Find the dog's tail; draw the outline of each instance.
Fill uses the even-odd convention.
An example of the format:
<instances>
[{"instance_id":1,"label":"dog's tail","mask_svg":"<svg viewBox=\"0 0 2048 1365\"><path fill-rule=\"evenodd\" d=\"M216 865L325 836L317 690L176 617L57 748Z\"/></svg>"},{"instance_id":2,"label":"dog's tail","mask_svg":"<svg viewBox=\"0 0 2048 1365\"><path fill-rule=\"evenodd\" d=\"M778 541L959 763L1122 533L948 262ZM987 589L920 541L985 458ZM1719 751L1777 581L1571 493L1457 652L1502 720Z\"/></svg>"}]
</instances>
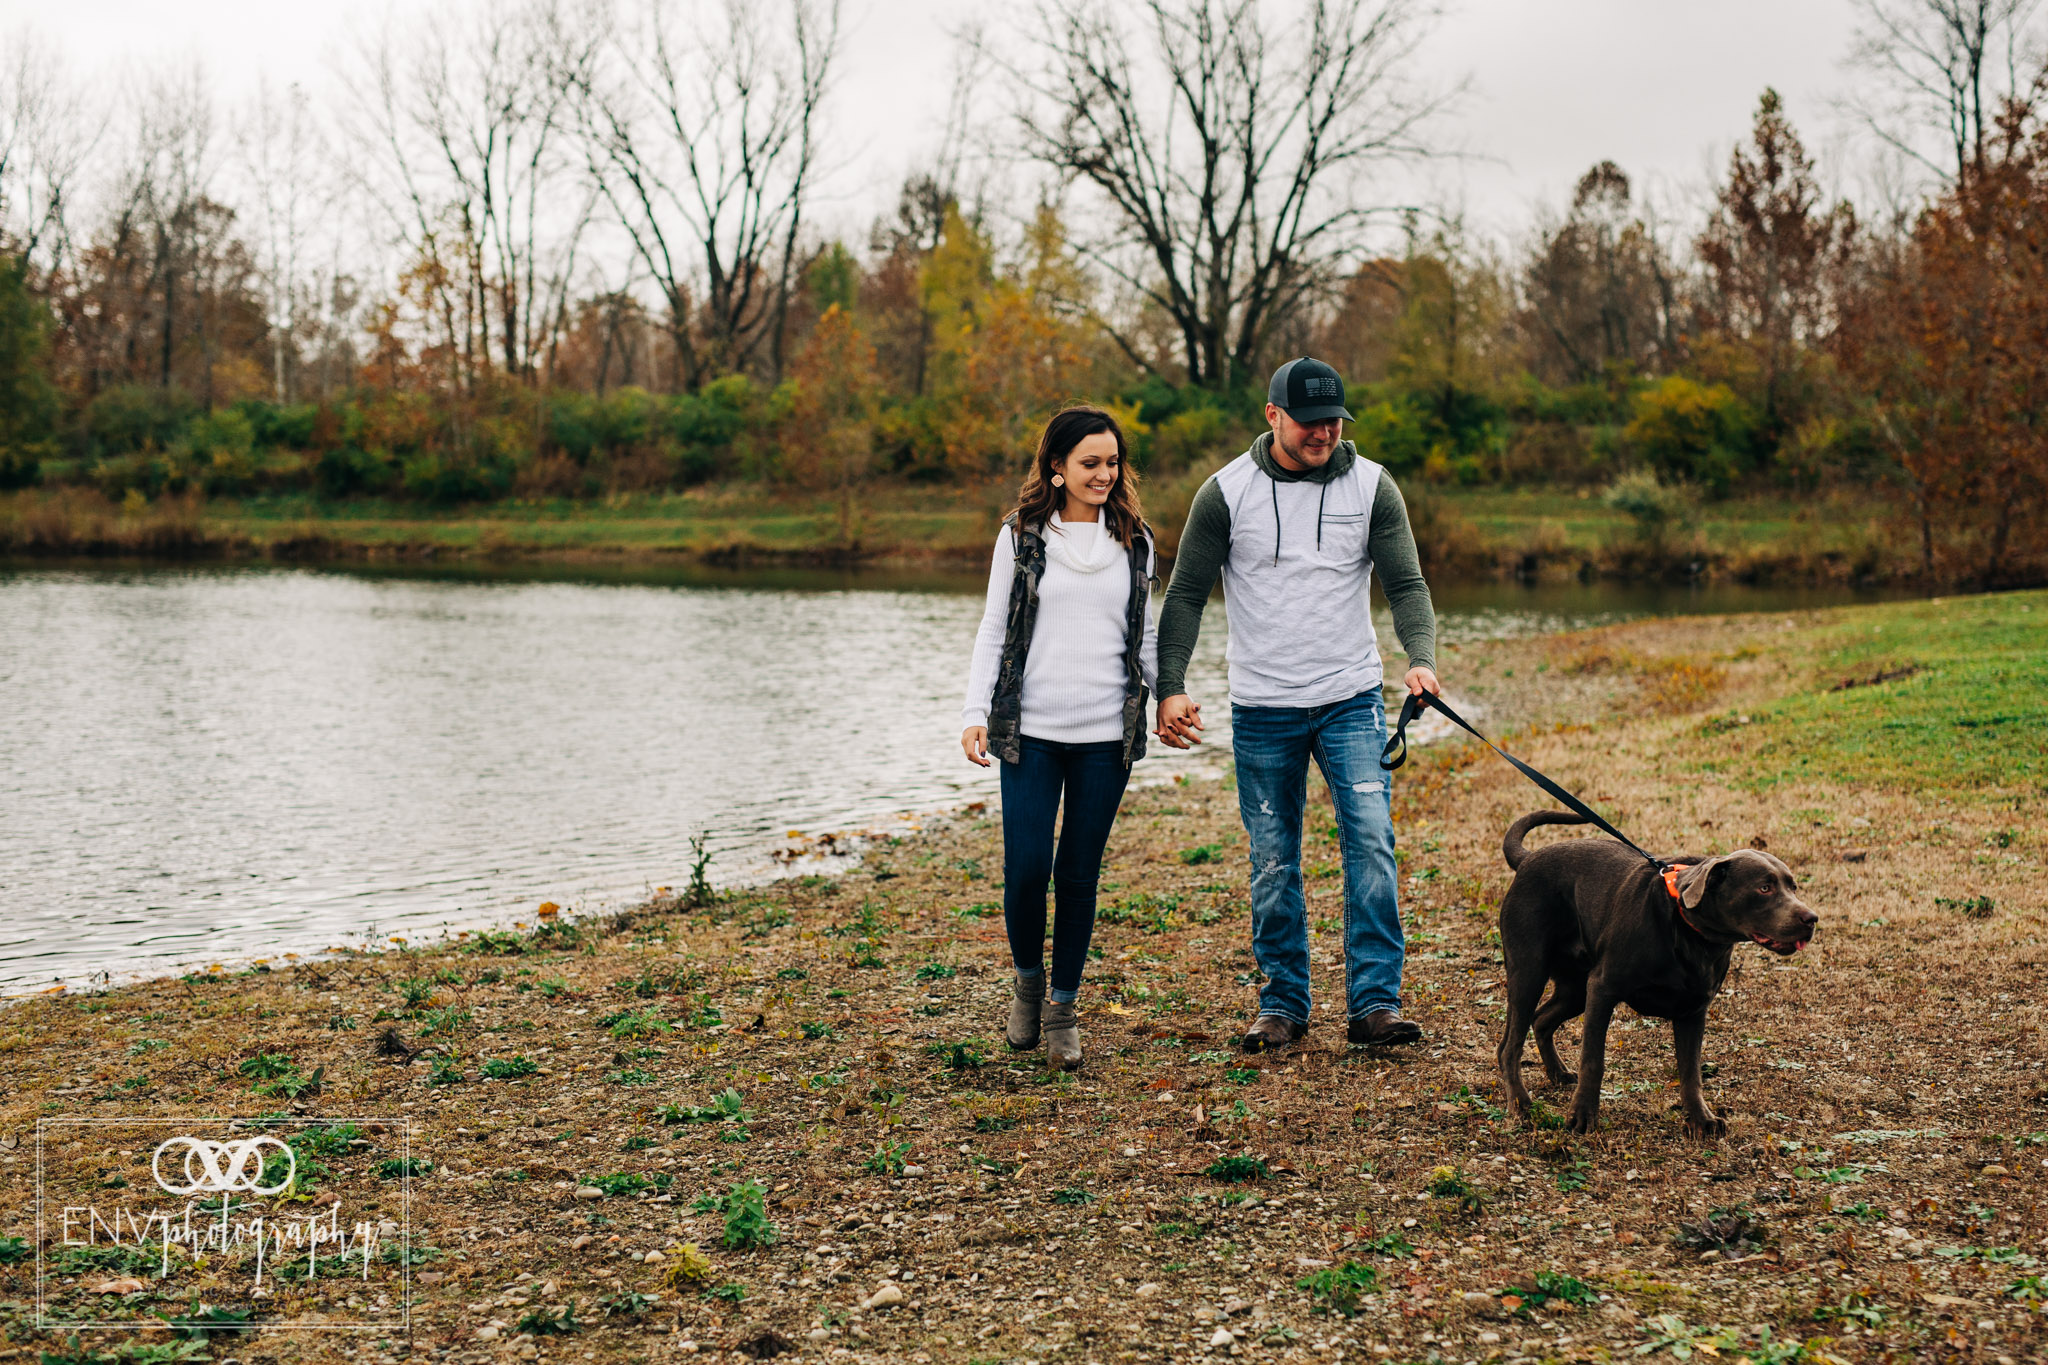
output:
<instances>
[{"instance_id":1,"label":"dog's tail","mask_svg":"<svg viewBox=\"0 0 2048 1365\"><path fill-rule=\"evenodd\" d=\"M1564 812L1546 810L1529 813L1514 821L1504 835L1502 849L1504 858L1511 870L1519 868L1527 856L1523 843L1524 835L1537 826L1552 824L1583 824L1590 823L1585 817Z\"/></svg>"}]
</instances>

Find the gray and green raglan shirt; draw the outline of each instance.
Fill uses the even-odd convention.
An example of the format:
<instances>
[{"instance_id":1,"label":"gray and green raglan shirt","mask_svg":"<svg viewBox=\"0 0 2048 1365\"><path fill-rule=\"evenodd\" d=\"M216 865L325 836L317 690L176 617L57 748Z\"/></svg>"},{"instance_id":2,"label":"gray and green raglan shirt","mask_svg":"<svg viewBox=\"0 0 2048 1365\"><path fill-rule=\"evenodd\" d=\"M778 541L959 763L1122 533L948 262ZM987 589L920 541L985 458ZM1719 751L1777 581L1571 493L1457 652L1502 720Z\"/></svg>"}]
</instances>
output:
<instances>
[{"instance_id":1,"label":"gray and green raglan shirt","mask_svg":"<svg viewBox=\"0 0 2048 1365\"><path fill-rule=\"evenodd\" d=\"M1289 471L1272 460L1270 432L1205 482L1193 500L1158 625L1158 695L1165 699L1185 692L1185 675L1206 601L1221 574L1230 633L1227 651L1231 701L1242 706L1311 707L1340 702L1382 685L1382 666L1367 591L1377 570L1411 666L1435 667L1435 616L1403 500L1389 474L1345 440L1320 469Z\"/></svg>"}]
</instances>

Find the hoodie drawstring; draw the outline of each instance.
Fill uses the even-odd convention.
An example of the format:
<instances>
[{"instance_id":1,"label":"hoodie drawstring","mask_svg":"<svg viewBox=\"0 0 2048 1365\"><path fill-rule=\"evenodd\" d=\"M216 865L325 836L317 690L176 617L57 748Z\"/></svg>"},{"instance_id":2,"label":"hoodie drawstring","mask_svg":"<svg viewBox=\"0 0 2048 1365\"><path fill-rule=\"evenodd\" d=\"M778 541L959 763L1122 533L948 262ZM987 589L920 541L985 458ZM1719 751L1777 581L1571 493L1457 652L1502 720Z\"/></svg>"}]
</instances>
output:
<instances>
[{"instance_id":1,"label":"hoodie drawstring","mask_svg":"<svg viewBox=\"0 0 2048 1365\"><path fill-rule=\"evenodd\" d=\"M1275 544L1274 565L1279 564L1281 543L1281 519L1277 501L1277 481L1268 474L1275 525ZM1329 484L1327 479L1321 482L1318 503L1318 516L1316 540L1317 552L1321 553L1323 532L1324 512Z\"/></svg>"},{"instance_id":2,"label":"hoodie drawstring","mask_svg":"<svg viewBox=\"0 0 2048 1365\"><path fill-rule=\"evenodd\" d=\"M1277 502L1277 481L1269 475L1269 488L1271 492L1276 537L1274 563L1277 567L1280 558L1281 538L1281 520Z\"/></svg>"}]
</instances>

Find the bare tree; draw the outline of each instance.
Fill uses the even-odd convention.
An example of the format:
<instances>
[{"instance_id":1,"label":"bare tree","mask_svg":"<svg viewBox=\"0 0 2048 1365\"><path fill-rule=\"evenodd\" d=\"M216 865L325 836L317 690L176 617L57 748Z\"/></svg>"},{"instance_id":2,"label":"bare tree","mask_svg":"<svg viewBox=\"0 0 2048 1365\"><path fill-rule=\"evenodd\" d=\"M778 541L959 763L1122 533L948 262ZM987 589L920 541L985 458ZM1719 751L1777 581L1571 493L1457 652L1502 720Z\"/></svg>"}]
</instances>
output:
<instances>
[{"instance_id":1,"label":"bare tree","mask_svg":"<svg viewBox=\"0 0 2048 1365\"><path fill-rule=\"evenodd\" d=\"M1946 182L1965 180L1981 166L2003 102L2039 84L2039 55L2028 50L2027 30L2042 0L1856 0L1864 20L1855 35L1848 65L1872 78L1873 84L1848 98L1847 109L1883 141ZM1930 134L1939 138L1939 152L1930 145Z\"/></svg>"},{"instance_id":2,"label":"bare tree","mask_svg":"<svg viewBox=\"0 0 2048 1365\"><path fill-rule=\"evenodd\" d=\"M1809 346L1827 336L1836 318L1838 271L1857 236L1854 213L1845 201L1826 207L1809 158L1775 91L1767 88L1760 99L1749 141L1733 149L1726 180L1717 188L1714 210L1693 247L1705 269L1700 305L1706 324L1747 344L1754 356L1761 391L1758 397L1767 432L1775 438L1791 428L1800 409L1800 374Z\"/></svg>"},{"instance_id":3,"label":"bare tree","mask_svg":"<svg viewBox=\"0 0 2048 1365\"><path fill-rule=\"evenodd\" d=\"M541 7L482 3L435 14L414 31L387 30L361 50L351 81L359 137L374 192L424 280L453 356L471 381L494 362L509 376L531 381L553 331L559 327L589 200L567 188L561 145L563 103L558 85L549 78L557 30Z\"/></svg>"},{"instance_id":4,"label":"bare tree","mask_svg":"<svg viewBox=\"0 0 2048 1365\"><path fill-rule=\"evenodd\" d=\"M152 282L157 300L157 381L160 388L172 387L179 333L189 322L180 313L194 301L187 297L195 265L215 235L225 233L226 223L208 194L217 166L213 112L203 71L195 66L152 84L140 113L137 160L127 181L128 207L149 239Z\"/></svg>"},{"instance_id":5,"label":"bare tree","mask_svg":"<svg viewBox=\"0 0 2048 1365\"><path fill-rule=\"evenodd\" d=\"M319 196L318 169L326 160L322 137L304 90L295 83L280 91L264 79L237 121L236 136L239 162L255 199L260 233L257 256L265 287L272 357L273 396L281 404L295 397L291 363L301 323L300 308L319 291L306 287L306 256L317 221L331 218Z\"/></svg>"},{"instance_id":6,"label":"bare tree","mask_svg":"<svg viewBox=\"0 0 2048 1365\"><path fill-rule=\"evenodd\" d=\"M48 42L24 28L0 44L0 247L19 254L45 272L62 261L70 243L67 211L76 180L103 126L88 115L79 91L68 79L63 62Z\"/></svg>"},{"instance_id":7,"label":"bare tree","mask_svg":"<svg viewBox=\"0 0 2048 1365\"><path fill-rule=\"evenodd\" d=\"M1427 156L1426 127L1451 96L1420 91L1405 75L1436 10L1422 0L1308 0L1279 15L1270 0L1152 0L1122 8L1093 0L1043 0L1025 60L1003 62L1024 86L1023 149L1028 158L1096 193L1107 212L1075 215L1077 248L1134 294L1172 320L1188 381L1220 388L1255 370L1268 332L1312 291L1335 279L1360 248L1373 208L1358 180L1370 165ZM1110 332L1132 361L1151 369L1152 359L1124 328Z\"/></svg>"},{"instance_id":8,"label":"bare tree","mask_svg":"<svg viewBox=\"0 0 2048 1365\"><path fill-rule=\"evenodd\" d=\"M1538 238L1522 272L1534 367L1553 382L1576 383L1598 379L1616 365L1639 370L1667 366L1677 361L1677 272L1649 223L1636 210L1630 178L1611 161L1601 161L1580 178L1563 222L1539 223Z\"/></svg>"},{"instance_id":9,"label":"bare tree","mask_svg":"<svg viewBox=\"0 0 2048 1365\"><path fill-rule=\"evenodd\" d=\"M591 172L636 255L661 293L683 384L692 389L721 374L755 367L779 378L783 365L786 315L799 261L798 241L820 164L821 115L839 43L839 0L791 0L771 6L724 0L709 32L685 32L667 0L632 0L638 14L618 25L608 7L594 8L584 20L616 35L585 63L561 66L561 84L575 95Z\"/></svg>"}]
</instances>

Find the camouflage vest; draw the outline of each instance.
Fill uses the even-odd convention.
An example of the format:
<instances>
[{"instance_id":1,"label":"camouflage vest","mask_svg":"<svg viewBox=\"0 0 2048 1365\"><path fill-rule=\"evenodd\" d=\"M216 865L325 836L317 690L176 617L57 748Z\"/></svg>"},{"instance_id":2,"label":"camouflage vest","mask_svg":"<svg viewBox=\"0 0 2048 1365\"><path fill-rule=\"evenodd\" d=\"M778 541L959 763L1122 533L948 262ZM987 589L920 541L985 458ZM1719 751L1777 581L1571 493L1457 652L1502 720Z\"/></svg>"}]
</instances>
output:
<instances>
[{"instance_id":1,"label":"camouflage vest","mask_svg":"<svg viewBox=\"0 0 2048 1365\"><path fill-rule=\"evenodd\" d=\"M1019 527L1013 518L1005 520L1012 532L1016 561L1001 661L989 714L988 750L1004 762L1021 762L1021 692L1028 651L1035 630L1039 583L1046 564L1046 548L1040 529ZM1125 680L1122 749L1127 768L1146 753L1145 709L1150 695L1143 681L1141 656L1151 578L1149 572L1153 541L1149 526L1141 526L1141 533L1134 537L1128 551L1130 588L1126 619Z\"/></svg>"}]
</instances>

